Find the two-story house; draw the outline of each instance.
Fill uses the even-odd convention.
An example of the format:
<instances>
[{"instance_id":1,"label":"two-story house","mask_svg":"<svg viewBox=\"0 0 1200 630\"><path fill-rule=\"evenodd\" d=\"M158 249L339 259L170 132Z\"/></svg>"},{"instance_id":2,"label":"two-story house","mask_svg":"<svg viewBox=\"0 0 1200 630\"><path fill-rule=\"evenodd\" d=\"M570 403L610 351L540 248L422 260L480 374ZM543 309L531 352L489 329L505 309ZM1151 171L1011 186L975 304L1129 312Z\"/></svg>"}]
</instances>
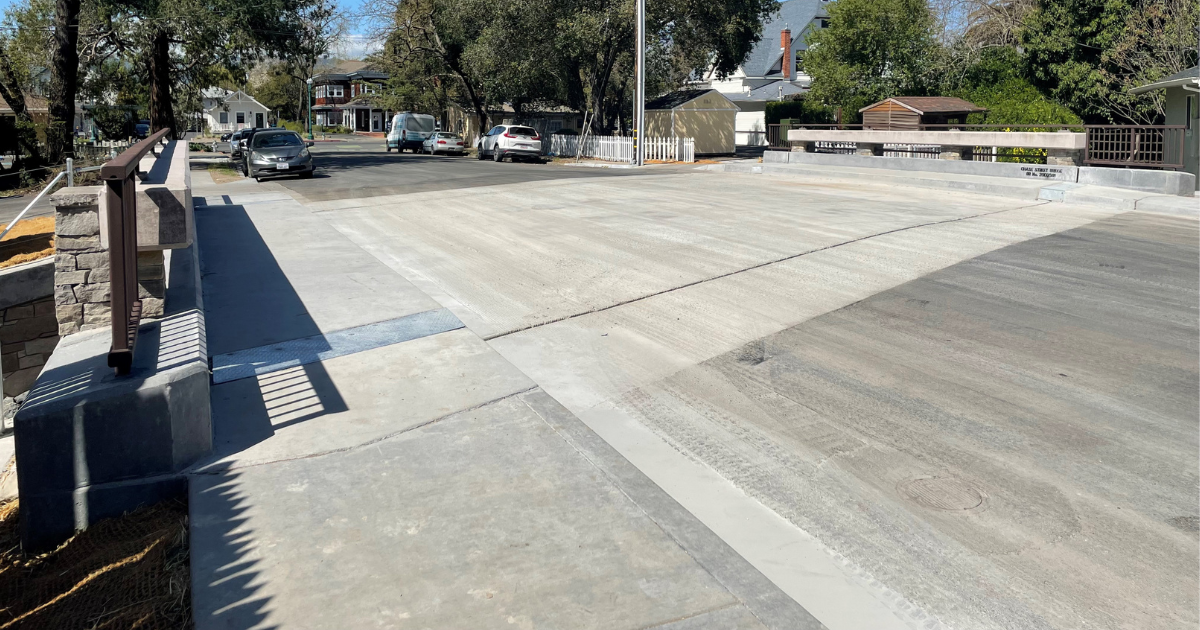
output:
<instances>
[{"instance_id":1,"label":"two-story house","mask_svg":"<svg viewBox=\"0 0 1200 630\"><path fill-rule=\"evenodd\" d=\"M365 61L343 61L335 67L329 68L312 77L313 107L314 124L321 126L344 126L357 133L386 131L393 112L377 105L375 96L381 93L382 87L389 75L371 68Z\"/></svg>"},{"instance_id":2,"label":"two-story house","mask_svg":"<svg viewBox=\"0 0 1200 630\"><path fill-rule=\"evenodd\" d=\"M810 77L797 71L796 53L808 49L805 40L810 31L828 26L829 17L826 8L832 0L786 0L779 3L778 13L763 25L762 37L736 71L724 78L718 78L711 69L703 78L702 84L717 90L733 101L741 110L735 117L735 142L739 145L761 146L767 144L765 114L766 102L784 100L793 95L807 91L811 81Z\"/></svg>"}]
</instances>

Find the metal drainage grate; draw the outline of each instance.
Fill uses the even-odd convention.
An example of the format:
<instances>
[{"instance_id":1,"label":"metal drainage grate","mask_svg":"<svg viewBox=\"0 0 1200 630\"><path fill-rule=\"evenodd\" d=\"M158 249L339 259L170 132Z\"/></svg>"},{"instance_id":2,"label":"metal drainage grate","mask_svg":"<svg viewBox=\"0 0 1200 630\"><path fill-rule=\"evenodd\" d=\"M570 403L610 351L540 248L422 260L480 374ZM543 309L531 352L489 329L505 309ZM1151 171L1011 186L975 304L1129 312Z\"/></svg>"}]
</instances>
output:
<instances>
[{"instance_id":1,"label":"metal drainage grate","mask_svg":"<svg viewBox=\"0 0 1200 630\"><path fill-rule=\"evenodd\" d=\"M901 482L897 488L901 495L924 507L947 511L959 511L975 509L983 504L984 496L982 492L957 479L941 477L922 477Z\"/></svg>"}]
</instances>

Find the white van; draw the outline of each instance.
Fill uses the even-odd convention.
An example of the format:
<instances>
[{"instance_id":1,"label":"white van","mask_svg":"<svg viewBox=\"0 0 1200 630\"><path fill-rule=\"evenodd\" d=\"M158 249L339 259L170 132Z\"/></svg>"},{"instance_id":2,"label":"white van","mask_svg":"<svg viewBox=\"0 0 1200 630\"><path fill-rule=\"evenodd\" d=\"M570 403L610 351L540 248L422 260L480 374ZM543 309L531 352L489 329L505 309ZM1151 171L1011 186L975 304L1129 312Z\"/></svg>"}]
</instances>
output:
<instances>
[{"instance_id":1,"label":"white van","mask_svg":"<svg viewBox=\"0 0 1200 630\"><path fill-rule=\"evenodd\" d=\"M398 152L407 149L417 152L421 150L423 143L436 129L436 122L433 116L408 112L401 112L394 116L385 142L388 153L395 148Z\"/></svg>"}]
</instances>

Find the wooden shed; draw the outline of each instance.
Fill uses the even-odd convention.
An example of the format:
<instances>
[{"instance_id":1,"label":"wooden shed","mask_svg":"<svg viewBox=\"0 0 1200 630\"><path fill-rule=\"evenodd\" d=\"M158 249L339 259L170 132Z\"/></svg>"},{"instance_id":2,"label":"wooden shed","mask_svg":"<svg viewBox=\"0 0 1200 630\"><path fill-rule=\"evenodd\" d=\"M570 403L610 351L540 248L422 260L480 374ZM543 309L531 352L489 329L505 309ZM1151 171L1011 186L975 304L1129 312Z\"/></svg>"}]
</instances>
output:
<instances>
[{"instance_id":1,"label":"wooden shed","mask_svg":"<svg viewBox=\"0 0 1200 630\"><path fill-rule=\"evenodd\" d=\"M646 137L652 138L690 137L695 140L695 154L731 154L735 152L735 117L740 108L718 91L711 89L693 89L674 92L646 102Z\"/></svg>"},{"instance_id":2,"label":"wooden shed","mask_svg":"<svg viewBox=\"0 0 1200 630\"><path fill-rule=\"evenodd\" d=\"M922 125L934 125L960 123L965 123L969 114L987 111L962 99L951 97L893 97L868 106L858 110L862 115L864 129L889 130L917 130Z\"/></svg>"}]
</instances>

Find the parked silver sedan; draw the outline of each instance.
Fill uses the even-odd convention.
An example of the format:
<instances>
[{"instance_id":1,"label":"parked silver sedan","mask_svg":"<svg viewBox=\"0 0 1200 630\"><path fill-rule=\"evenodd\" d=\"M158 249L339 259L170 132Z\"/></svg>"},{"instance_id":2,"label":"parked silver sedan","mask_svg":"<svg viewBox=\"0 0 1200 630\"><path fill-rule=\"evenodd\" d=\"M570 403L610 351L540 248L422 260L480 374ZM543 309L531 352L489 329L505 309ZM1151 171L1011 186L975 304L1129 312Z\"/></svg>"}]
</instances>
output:
<instances>
[{"instance_id":1,"label":"parked silver sedan","mask_svg":"<svg viewBox=\"0 0 1200 630\"><path fill-rule=\"evenodd\" d=\"M422 152L430 154L449 153L460 155L465 154L465 146L462 139L458 134L447 132L437 132L430 135L422 144Z\"/></svg>"}]
</instances>

